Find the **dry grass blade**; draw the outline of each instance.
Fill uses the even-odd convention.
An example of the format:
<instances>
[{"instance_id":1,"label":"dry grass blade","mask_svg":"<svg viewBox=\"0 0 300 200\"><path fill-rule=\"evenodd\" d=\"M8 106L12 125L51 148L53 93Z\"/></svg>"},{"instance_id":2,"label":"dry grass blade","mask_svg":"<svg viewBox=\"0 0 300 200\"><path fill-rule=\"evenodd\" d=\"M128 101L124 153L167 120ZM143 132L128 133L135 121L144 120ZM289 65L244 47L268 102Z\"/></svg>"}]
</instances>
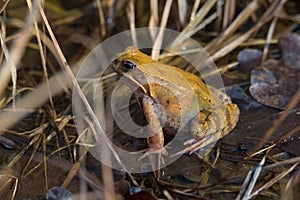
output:
<instances>
[{"instance_id":1,"label":"dry grass blade","mask_svg":"<svg viewBox=\"0 0 300 200\"><path fill-rule=\"evenodd\" d=\"M232 99L241 109L239 124L229 136L222 139L210 154L209 161L200 159L203 151L195 152L194 156L184 154L175 162L162 169L158 177L156 172L139 174L131 173L132 167L127 165L127 156L121 153L125 150L136 159L135 152L148 147L147 138L133 138L124 134L125 130L117 124L117 117L125 117L111 112L117 106L120 111L127 109L134 123L146 126L145 111L132 96L127 106L122 103L124 93L117 94L113 101L110 96L121 87L116 83L121 79L116 78L109 68L105 69L103 77L97 72L86 78L75 78L76 70L83 70L81 61L90 59L88 52L98 46L96 41L108 41L121 32L131 28L130 41L136 46L138 33L136 26L160 27L161 29L149 29L153 46L152 57L157 60L163 44L172 44L167 47L169 51L160 56L161 61L199 75L204 79L214 80L214 74L224 78L224 85L238 84L241 88L230 87L230 92L245 92L249 85L249 71L242 71L243 67L237 55L243 47L265 48L263 60L268 56L278 59L277 36L287 32L298 33L299 7L293 8L295 1L277 0L252 0L246 1L202 0L167 0L163 1L109 0L80 1L71 5L67 2L28 0L20 2L3 0L0 10L1 31L0 74L0 147L2 154L0 173L0 199L44 198L47 187L60 186L71 191L76 199L109 199L134 198L145 192L134 194L128 193L133 186L143 190L151 190L152 195L170 199L178 198L207 199L234 199L242 189L237 183L242 183L251 167L255 168L261 160L262 155L266 155L267 164L252 173L257 174L245 182L244 199L266 198L270 195L285 199L299 196L298 188L300 173L299 169L300 157L289 159L285 153L294 151L295 138L300 129L300 125L292 123L299 118L294 107L300 98L299 90L284 112L260 105L262 109L247 109L254 104L239 99L239 94L232 94ZM202 51L208 51L211 57L203 59L194 67L186 62L185 56L192 56L195 63ZM154 169L158 161L151 158L135 169L143 170L151 164ZM109 57L117 50L114 45L108 46L103 42L105 55ZM182 32L176 39L164 32L165 27ZM166 135L170 132L169 127L163 127L166 145L173 140L174 135ZM256 149L254 155L249 153L261 139L261 132L266 134L260 143L268 146ZM88 63L91 67L105 67L106 60L95 55L100 64ZM211 66L207 61L217 60L218 69L202 68ZM191 38L206 48L199 48L184 38ZM10 169L16 169L18 176L3 170L6 165ZM167 74L157 77L165 80L172 81ZM26 13L37 16L41 15L41 19L26 17ZM116 167L123 172L114 174L112 168ZM12 57L16 47L20 55ZM124 127L131 124L125 119ZM127 39L123 40L117 44L127 43ZM187 139L178 135L180 141ZM242 133L247 129L247 137ZM214 138L223 138L216 134ZM288 141L280 146L284 139ZM159 89L151 92L160 93ZM259 125L267 123L268 127ZM169 109L173 111L173 104ZM274 30L278 31L276 37ZM111 104L115 100L119 102ZM35 190L37 183L39 188Z\"/></svg>"},{"instance_id":2,"label":"dry grass blade","mask_svg":"<svg viewBox=\"0 0 300 200\"><path fill-rule=\"evenodd\" d=\"M102 4L100 0L95 0L96 2L96 3L98 10L99 17L100 29L101 36L104 37L106 34L105 20L103 10Z\"/></svg>"},{"instance_id":3,"label":"dry grass blade","mask_svg":"<svg viewBox=\"0 0 300 200\"><path fill-rule=\"evenodd\" d=\"M129 8L128 8L129 10L127 15L129 19L130 25L131 34L133 45L137 47L137 38L135 28L136 30L135 21L135 0L130 0L129 4Z\"/></svg>"},{"instance_id":4,"label":"dry grass blade","mask_svg":"<svg viewBox=\"0 0 300 200\"><path fill-rule=\"evenodd\" d=\"M236 4L236 0L232 0L230 1L225 1L224 12L223 23L222 28L224 31L227 27L229 23L230 24L234 16L235 12Z\"/></svg>"},{"instance_id":5,"label":"dry grass blade","mask_svg":"<svg viewBox=\"0 0 300 200\"><path fill-rule=\"evenodd\" d=\"M54 119L56 119L56 114L55 107L53 101L53 100L49 83L48 74L47 70L45 54L41 39L41 37L38 26L37 21L36 19L34 22L35 33L37 40L39 48L43 70L45 82L46 83L47 89L49 96L49 101L52 108L52 114ZM28 0L26 1L30 11L32 11L32 6L31 1Z\"/></svg>"},{"instance_id":6,"label":"dry grass blade","mask_svg":"<svg viewBox=\"0 0 300 200\"><path fill-rule=\"evenodd\" d=\"M45 187L48 191L49 187L48 180L48 172L47 157L46 139L46 134L42 134L42 142L43 158L43 167L45 182L44 180L45 184Z\"/></svg>"},{"instance_id":7,"label":"dry grass blade","mask_svg":"<svg viewBox=\"0 0 300 200\"><path fill-rule=\"evenodd\" d=\"M42 126L41 128L37 129L35 132L36 135L31 139L30 143L21 149L21 151L19 151L9 163L8 166L11 167L15 166L15 165L19 160L31 146L34 146L35 148L34 147L35 151L38 147L41 141L41 139L42 131L44 130ZM25 166L23 170L26 170L27 166L28 166L31 160L30 158L27 165L25 165ZM34 150L31 156L33 158L35 154L35 152Z\"/></svg>"},{"instance_id":8,"label":"dry grass blade","mask_svg":"<svg viewBox=\"0 0 300 200\"><path fill-rule=\"evenodd\" d=\"M265 170L269 170L273 168L280 167L286 165L292 164L298 162L300 162L300 157L296 157L294 158L293 158L285 160L272 164L269 165L264 167Z\"/></svg>"},{"instance_id":9,"label":"dry grass blade","mask_svg":"<svg viewBox=\"0 0 300 200\"><path fill-rule=\"evenodd\" d=\"M251 169L248 174L237 197L236 196L236 200L245 200L249 199L249 195L250 195L255 185L260 173L265 162L265 157L263 157L263 158L257 167Z\"/></svg>"},{"instance_id":10,"label":"dry grass blade","mask_svg":"<svg viewBox=\"0 0 300 200\"><path fill-rule=\"evenodd\" d=\"M22 28L19 32L19 37L17 37L14 41L12 46L12 50L9 53L9 57L12 58L8 61L5 61L0 70L0 96L2 96L4 91L7 87L11 76L11 72L14 72L13 67L14 66L18 66L18 64L25 50L27 44L32 35L31 34L31 30L34 24L34 20L38 17L38 9L39 5L44 1L41 0L35 0L32 12L28 13L27 18L26 16L25 22ZM13 76L13 81L16 77Z\"/></svg>"},{"instance_id":11,"label":"dry grass blade","mask_svg":"<svg viewBox=\"0 0 300 200\"><path fill-rule=\"evenodd\" d=\"M6 60L10 65L11 69L11 73L13 86L12 96L13 106L13 111L17 110L16 109L15 102L16 91L17 81L17 68L10 57L10 55L8 49L4 40L4 38L1 32L0 33L0 38L2 50L4 54L4 56Z\"/></svg>"},{"instance_id":12,"label":"dry grass blade","mask_svg":"<svg viewBox=\"0 0 300 200\"><path fill-rule=\"evenodd\" d=\"M274 33L275 28L278 20L278 16L276 15L273 19L268 31L268 32L265 45L264 48L262 57L261 62L262 63L266 60L268 53L270 45L270 42Z\"/></svg>"},{"instance_id":13,"label":"dry grass blade","mask_svg":"<svg viewBox=\"0 0 300 200\"><path fill-rule=\"evenodd\" d=\"M152 56L151 54L152 59L157 60L158 60L161 47L163 41L164 33L164 28L166 27L169 15L173 0L167 0L165 4L163 15L161 20L160 29L156 39L154 43L152 51Z\"/></svg>"},{"instance_id":14,"label":"dry grass blade","mask_svg":"<svg viewBox=\"0 0 300 200\"><path fill-rule=\"evenodd\" d=\"M113 20L115 16L115 10L114 6L116 1L114 0L108 0L106 6L107 4L108 11L107 16L108 14L107 21L107 31L111 30L114 27L115 23L114 25L114 20Z\"/></svg>"},{"instance_id":15,"label":"dry grass blade","mask_svg":"<svg viewBox=\"0 0 300 200\"><path fill-rule=\"evenodd\" d=\"M250 199L256 196L265 189L269 188L270 187L283 178L287 175L292 171L293 171L298 164L299 163L295 163L293 166L288 169L289 170L284 171L278 175L270 181L265 184L250 195L248 199Z\"/></svg>"},{"instance_id":16,"label":"dry grass blade","mask_svg":"<svg viewBox=\"0 0 300 200\"><path fill-rule=\"evenodd\" d=\"M279 12L285 2L285 0L282 1L278 0L273 2L273 3L267 10L261 18L260 20L255 26L245 33L237 38L229 44L223 47L212 55L212 60L217 60L222 57L226 55L230 52L236 48L242 43L248 39L249 39L252 34L258 30L266 23L270 20L271 20L275 13ZM207 46L205 47L208 48L213 46L213 48L207 50L211 53L221 46L222 46L219 42L223 41L225 36L221 35L222 40L218 39ZM220 45L216 45L216 43L218 44Z\"/></svg>"},{"instance_id":17,"label":"dry grass blade","mask_svg":"<svg viewBox=\"0 0 300 200\"><path fill-rule=\"evenodd\" d=\"M114 186L114 182L112 168L109 167L102 163L101 167L102 171L103 180L104 190L104 199L114 199L116 198ZM103 145L101 149L101 156L104 160L111 161L111 154L107 146L105 145ZM108 163L111 167L111 163L112 162Z\"/></svg>"},{"instance_id":18,"label":"dry grass blade","mask_svg":"<svg viewBox=\"0 0 300 200\"><path fill-rule=\"evenodd\" d=\"M19 182L19 180L14 174L13 176L14 172L10 168L6 167L2 167L2 168L0 171L0 195L2 199L9 199L14 200L17 190Z\"/></svg>"},{"instance_id":19,"label":"dry grass blade","mask_svg":"<svg viewBox=\"0 0 300 200\"><path fill-rule=\"evenodd\" d=\"M289 114L292 109L296 106L300 99L300 88L299 88L293 97L285 108L284 112L280 115L278 119L274 121L273 126L270 127L266 132L263 138L261 139L259 144L251 151L251 153L255 153L257 151L265 144L277 128L279 127Z\"/></svg>"},{"instance_id":20,"label":"dry grass blade","mask_svg":"<svg viewBox=\"0 0 300 200\"><path fill-rule=\"evenodd\" d=\"M150 0L150 5L151 15L149 21L149 27L158 27L159 23L158 12L158 0ZM157 32L153 29L149 29L152 40L153 42L155 38L157 34Z\"/></svg>"},{"instance_id":21,"label":"dry grass blade","mask_svg":"<svg viewBox=\"0 0 300 200\"><path fill-rule=\"evenodd\" d=\"M177 0L178 6L178 8L179 20L182 26L186 23L186 19L188 11L188 4L186 0Z\"/></svg>"},{"instance_id":22,"label":"dry grass blade","mask_svg":"<svg viewBox=\"0 0 300 200\"><path fill-rule=\"evenodd\" d=\"M78 161L75 162L72 167L69 171L69 172L66 178L62 184L61 186L64 188L65 188L69 185L71 181L78 172L82 163L83 162L86 155L88 149L85 149L85 150L81 156L78 160Z\"/></svg>"},{"instance_id":23,"label":"dry grass blade","mask_svg":"<svg viewBox=\"0 0 300 200\"><path fill-rule=\"evenodd\" d=\"M174 40L170 46L170 48L176 47L182 45L182 44L187 37L191 37L191 36L211 22L218 16L217 13L214 13L209 17L204 20L205 17L212 8L216 1L217 0L213 0L209 1L206 1L205 3L193 18L191 17L189 22L183 30L182 30L180 35Z\"/></svg>"},{"instance_id":24,"label":"dry grass blade","mask_svg":"<svg viewBox=\"0 0 300 200\"><path fill-rule=\"evenodd\" d=\"M187 35L187 36L191 36L190 31L192 30L202 22L207 14L211 11L212 7L215 5L216 1L217 0L212 0L210 1L205 1L204 5L201 8L196 14L195 17L191 17L191 19L189 23L183 30L181 33Z\"/></svg>"},{"instance_id":25,"label":"dry grass blade","mask_svg":"<svg viewBox=\"0 0 300 200\"><path fill-rule=\"evenodd\" d=\"M195 16L196 18L196 13L198 9L200 4L200 0L196 0L194 3L190 18L190 21L194 20Z\"/></svg>"},{"instance_id":26,"label":"dry grass blade","mask_svg":"<svg viewBox=\"0 0 300 200\"><path fill-rule=\"evenodd\" d=\"M221 32L222 28L221 29L223 18L223 3L222 1L218 1L216 8L216 11L218 16L216 20L216 25L215 23L216 30L217 32Z\"/></svg>"},{"instance_id":27,"label":"dry grass blade","mask_svg":"<svg viewBox=\"0 0 300 200\"><path fill-rule=\"evenodd\" d=\"M40 13L55 47L56 50L61 60L61 62L68 76L68 79L71 79L73 84L74 84L74 89L78 92L79 96L83 103L86 107L88 113L91 117L93 122L94 123L98 134L103 134L100 136L104 136L105 139L105 133L98 119L90 105L76 79L59 45L51 28L43 9L40 6ZM113 154L122 168L122 170L123 170L129 174L129 172L124 165L118 155L113 148L110 143L106 143L109 149ZM96 140L99 138L98 135L95 135Z\"/></svg>"},{"instance_id":28,"label":"dry grass blade","mask_svg":"<svg viewBox=\"0 0 300 200\"><path fill-rule=\"evenodd\" d=\"M0 9L0 14L3 13L9 2L9 0L4 0L3 3L3 4Z\"/></svg>"},{"instance_id":29,"label":"dry grass blade","mask_svg":"<svg viewBox=\"0 0 300 200\"><path fill-rule=\"evenodd\" d=\"M19 121L25 117L29 114L35 111L36 109L37 108L41 106L48 100L49 96L46 83L42 83L33 91L25 95L16 102L16 106L17 110L13 113L11 107L7 109L7 110L0 113L0 129L1 131L10 129L12 127ZM71 81L65 73L66 72L62 72L49 79L49 84L51 87L51 94L54 96L64 91L66 86L67 87L71 87L72 82ZM65 80L65 85L61 85L61 80Z\"/></svg>"},{"instance_id":30,"label":"dry grass blade","mask_svg":"<svg viewBox=\"0 0 300 200\"><path fill-rule=\"evenodd\" d=\"M206 46L206 49L208 49L210 53L211 52L216 51L213 49L217 49L221 43L231 36L241 25L242 24L250 17L253 12L258 9L258 1L256 0L254 0L245 8L231 24L223 33L212 42Z\"/></svg>"},{"instance_id":31,"label":"dry grass blade","mask_svg":"<svg viewBox=\"0 0 300 200\"><path fill-rule=\"evenodd\" d=\"M298 182L300 175L300 171L298 170L289 180L285 187L283 193L282 191L281 200L293 199L293 187L295 186L297 187Z\"/></svg>"}]
</instances>

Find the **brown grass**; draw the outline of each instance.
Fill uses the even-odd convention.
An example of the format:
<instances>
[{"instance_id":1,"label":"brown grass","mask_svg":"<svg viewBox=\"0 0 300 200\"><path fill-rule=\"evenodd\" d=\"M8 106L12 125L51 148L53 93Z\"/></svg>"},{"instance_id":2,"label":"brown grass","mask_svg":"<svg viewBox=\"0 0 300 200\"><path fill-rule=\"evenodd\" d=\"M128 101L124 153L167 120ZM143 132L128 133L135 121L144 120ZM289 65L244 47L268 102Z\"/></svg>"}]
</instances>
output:
<instances>
[{"instance_id":1,"label":"brown grass","mask_svg":"<svg viewBox=\"0 0 300 200\"><path fill-rule=\"evenodd\" d=\"M1 21L0 40L1 44L0 91L0 136L8 137L15 152L3 149L0 172L0 194L8 194L8 199L20 199L30 194L24 188L31 183L26 178L34 176L42 182L36 190L36 197L41 197L55 184L72 190L73 194L78 194L81 186L93 199L116 199L121 193L112 169L98 162L97 165L101 165L101 173L89 170L85 167L94 164L88 151L94 145L80 143L74 125L74 117L71 111L71 89L76 90L85 106L90 117L86 122L91 124L91 130L85 130L95 137L97 130L103 129L75 77L79 64L92 47L110 36L125 30L131 29L133 44L138 44L134 29L144 26L170 28L179 31L186 36L192 37L203 45L214 61L220 64L219 71L213 73L230 74L236 84L249 86L249 79L235 72L237 64L236 55L238 51L246 47L256 47L263 50L262 62L269 58L279 37L284 33L299 25L299 14L288 14L285 6L291 2L284 0L267 1L263 0L243 1L245 5L239 5L240 1L219 1L215 0L205 1L170 0L162 1L155 0L145 1L128 0L118 1L111 0L105 1L98 0L70 5L64 2L55 3L39 0L21 2L3 1L0 9ZM218 168L217 162L224 164L224 175L217 181L194 186L184 185L153 178L151 174L146 176L130 174L128 169L123 168L127 175L126 181L146 191L152 190L153 194L166 199L184 198L203 199L217 199L221 193L231 194L225 198L236 197L240 191L241 185L232 184L231 179L238 177L245 178L251 167L259 164L263 155L266 161L255 178L250 180L254 187L243 188L250 194L246 199L253 199L259 196L275 197L283 199L297 195L299 183L299 157L278 159L271 153L283 141L299 132L299 124L291 130L285 130L276 142L270 145L270 138L282 126L292 110L296 108L300 98L300 88L290 102L258 140L258 144L241 159L240 163L231 162L232 166L228 167L225 163L229 161L218 154L211 168ZM173 55L167 53L161 54L160 48L164 40L163 31L150 32L154 43L151 57L156 60L168 57L173 60ZM118 158L112 147L108 146L111 151L103 149L101 156L109 158L113 156ZM53 178L53 165L64 172L64 176ZM184 37L177 37L171 45L175 49L184 42ZM284 180L286 184L281 191L276 190ZM192 49L181 53L191 53L199 51L198 49ZM113 76L109 74L107 81L112 81ZM193 71L193 67L188 67L186 71ZM108 128L114 129L113 121ZM102 106L106 105L105 99L102 99ZM248 170L240 169L243 164ZM281 153L287 153L280 149ZM205 177L209 180L213 177Z\"/></svg>"}]
</instances>

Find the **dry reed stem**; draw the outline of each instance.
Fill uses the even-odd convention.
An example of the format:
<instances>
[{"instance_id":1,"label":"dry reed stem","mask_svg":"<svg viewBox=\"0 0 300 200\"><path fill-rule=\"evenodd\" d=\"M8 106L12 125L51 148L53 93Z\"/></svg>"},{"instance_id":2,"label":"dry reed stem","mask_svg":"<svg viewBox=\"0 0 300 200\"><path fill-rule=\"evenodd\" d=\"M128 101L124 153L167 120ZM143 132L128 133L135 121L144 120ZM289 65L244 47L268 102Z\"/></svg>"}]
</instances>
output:
<instances>
[{"instance_id":1,"label":"dry reed stem","mask_svg":"<svg viewBox=\"0 0 300 200\"><path fill-rule=\"evenodd\" d=\"M115 15L114 4L115 4L115 0L108 0L107 3L108 11L107 24L108 30L111 30L113 28L114 24L113 20Z\"/></svg>"},{"instance_id":2,"label":"dry reed stem","mask_svg":"<svg viewBox=\"0 0 300 200\"><path fill-rule=\"evenodd\" d=\"M222 30L221 26L222 28L223 18L223 3L224 5L223 1L218 1L216 7L216 12L218 16L215 23L215 31L217 32L221 32Z\"/></svg>"},{"instance_id":3,"label":"dry reed stem","mask_svg":"<svg viewBox=\"0 0 300 200\"><path fill-rule=\"evenodd\" d=\"M282 172L278 175L276 176L271 180L258 189L250 195L248 199L254 198L256 196L262 191L270 187L286 176L292 171L295 169L298 164L299 163L295 163L294 165L287 170Z\"/></svg>"},{"instance_id":4,"label":"dry reed stem","mask_svg":"<svg viewBox=\"0 0 300 200\"><path fill-rule=\"evenodd\" d=\"M181 32L181 33L170 45L170 49L172 49L182 45L182 44L188 36L189 37L190 37L203 28L208 24L212 22L213 20L217 18L218 14L218 13L215 12L208 17L206 19L205 17L212 8L215 3L215 0L210 0L212 1L206 1L205 3L193 18L191 15L189 22ZM195 8L200 5L195 5L199 2L195 2L194 6L194 8Z\"/></svg>"},{"instance_id":5,"label":"dry reed stem","mask_svg":"<svg viewBox=\"0 0 300 200\"><path fill-rule=\"evenodd\" d=\"M186 19L188 11L188 4L187 0L177 0L178 7L179 21L182 26L185 25L186 21Z\"/></svg>"},{"instance_id":6,"label":"dry reed stem","mask_svg":"<svg viewBox=\"0 0 300 200\"><path fill-rule=\"evenodd\" d=\"M163 42L164 32L165 27L166 27L169 16L169 15L171 8L173 0L167 0L165 4L164 9L163 15L161 20L160 29L157 36L156 40L154 42L152 52L152 56L151 54L152 59L157 60L158 60L162 43Z\"/></svg>"},{"instance_id":7,"label":"dry reed stem","mask_svg":"<svg viewBox=\"0 0 300 200\"><path fill-rule=\"evenodd\" d=\"M191 11L190 21L194 20L195 16L196 18L196 13L198 9L200 4L200 0L196 0L193 5L192 12Z\"/></svg>"},{"instance_id":8,"label":"dry reed stem","mask_svg":"<svg viewBox=\"0 0 300 200\"><path fill-rule=\"evenodd\" d=\"M251 193L256 183L263 166L265 162L265 157L263 157L263 158L259 164L254 168L250 169L250 170L246 177L238 195L237 196L235 200L247 200Z\"/></svg>"},{"instance_id":9,"label":"dry reed stem","mask_svg":"<svg viewBox=\"0 0 300 200\"><path fill-rule=\"evenodd\" d=\"M230 25L229 20L229 15L231 7L231 1L226 1L224 2L223 17L222 30L225 30L228 26L229 23Z\"/></svg>"},{"instance_id":10,"label":"dry reed stem","mask_svg":"<svg viewBox=\"0 0 300 200\"><path fill-rule=\"evenodd\" d=\"M273 2L273 3L266 11L260 19L260 20L255 26L245 33L234 40L234 41L227 45L223 47L211 56L213 60L217 60L226 55L230 52L236 48L242 43L248 39L249 39L252 34L257 31L266 23L271 20L275 12L276 14L282 7L286 0L281 0L283 1L278 0L276 1ZM218 43L221 41L218 37L214 43ZM228 37L226 36L220 36L223 38ZM205 46L207 47L211 46L210 44L209 46ZM214 51L212 50L210 49L210 51ZM223 45L218 45L221 46Z\"/></svg>"},{"instance_id":11,"label":"dry reed stem","mask_svg":"<svg viewBox=\"0 0 300 200\"><path fill-rule=\"evenodd\" d=\"M126 13L128 13L127 16L129 20L130 29L131 33L131 37L132 39L133 45L137 47L138 46L136 33L135 18L135 0L130 0L129 5L129 12Z\"/></svg>"},{"instance_id":12,"label":"dry reed stem","mask_svg":"<svg viewBox=\"0 0 300 200\"><path fill-rule=\"evenodd\" d=\"M223 20L222 29L225 30L231 22L234 17L235 13L236 4L236 0L231 0L229 1L225 1L224 12Z\"/></svg>"},{"instance_id":13,"label":"dry reed stem","mask_svg":"<svg viewBox=\"0 0 300 200\"><path fill-rule=\"evenodd\" d=\"M205 1L204 5L201 8L196 14L194 17L192 15L189 22L185 28L181 31L182 34L190 36L193 35L188 33L192 30L202 22L205 18L205 17L211 10L215 4L217 0L211 0L209 1ZM194 5L194 7L200 6L198 5ZM197 3L199 2L195 2L195 4Z\"/></svg>"},{"instance_id":14,"label":"dry reed stem","mask_svg":"<svg viewBox=\"0 0 300 200\"><path fill-rule=\"evenodd\" d=\"M0 14L2 14L5 10L9 2L9 0L4 0L3 3L3 4L0 9Z\"/></svg>"},{"instance_id":15,"label":"dry reed stem","mask_svg":"<svg viewBox=\"0 0 300 200\"><path fill-rule=\"evenodd\" d=\"M270 170L274 168L280 167L286 165L297 163L299 163L300 161L300 156L294 158L292 158L278 162L274 163L264 167L265 170Z\"/></svg>"},{"instance_id":16,"label":"dry reed stem","mask_svg":"<svg viewBox=\"0 0 300 200\"><path fill-rule=\"evenodd\" d=\"M243 10L235 19L226 30L222 33L210 43L204 47L211 53L215 51L220 48L220 44L225 41L228 38L250 17L253 12L258 9L258 4L257 0L254 0L244 9Z\"/></svg>"},{"instance_id":17,"label":"dry reed stem","mask_svg":"<svg viewBox=\"0 0 300 200\"><path fill-rule=\"evenodd\" d=\"M158 12L158 0L150 0L150 13L151 13L149 21L149 27L158 27L159 23ZM156 29L148 29L150 30L150 34L152 41L154 41L156 37L157 33L155 30Z\"/></svg>"},{"instance_id":18,"label":"dry reed stem","mask_svg":"<svg viewBox=\"0 0 300 200\"><path fill-rule=\"evenodd\" d=\"M101 37L104 37L106 34L106 32L105 19L104 14L102 4L100 0L95 0L96 2L96 6L97 4L99 18L100 30Z\"/></svg>"},{"instance_id":19,"label":"dry reed stem","mask_svg":"<svg viewBox=\"0 0 300 200\"><path fill-rule=\"evenodd\" d=\"M278 19L278 12L274 17L269 28L267 36L265 45L263 51L262 57L261 59L261 63L262 63L266 60L269 50L270 46L270 42L273 36L274 32Z\"/></svg>"}]
</instances>

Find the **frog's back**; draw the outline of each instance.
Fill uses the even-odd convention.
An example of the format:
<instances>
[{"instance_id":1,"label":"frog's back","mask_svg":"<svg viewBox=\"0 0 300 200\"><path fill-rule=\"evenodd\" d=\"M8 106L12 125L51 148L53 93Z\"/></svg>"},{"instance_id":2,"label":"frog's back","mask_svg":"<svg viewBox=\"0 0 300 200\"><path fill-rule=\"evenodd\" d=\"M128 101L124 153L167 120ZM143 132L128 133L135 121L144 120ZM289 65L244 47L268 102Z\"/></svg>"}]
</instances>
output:
<instances>
[{"instance_id":1,"label":"frog's back","mask_svg":"<svg viewBox=\"0 0 300 200\"><path fill-rule=\"evenodd\" d=\"M146 73L148 78L153 80L148 80L149 82L161 80L161 84L172 85L175 90L177 86L178 91L187 92L185 93L193 92L197 99L199 103L199 107L203 109L207 108L212 106L212 102L219 103L217 98L215 96L201 80L199 77L191 73L185 71L179 68L161 63L152 59L147 55L141 52L135 47L132 46L127 48L124 53L119 55L119 59L124 60L128 59L134 62L141 69ZM181 91L183 87L186 91Z\"/></svg>"},{"instance_id":2,"label":"frog's back","mask_svg":"<svg viewBox=\"0 0 300 200\"><path fill-rule=\"evenodd\" d=\"M183 77L190 83L196 94L199 102L199 105L201 108L210 107L213 105L211 104L219 104L221 103L218 98L214 93L214 92L210 90L204 82L199 77L194 74L190 73L176 67L174 67L175 70L182 74Z\"/></svg>"}]
</instances>

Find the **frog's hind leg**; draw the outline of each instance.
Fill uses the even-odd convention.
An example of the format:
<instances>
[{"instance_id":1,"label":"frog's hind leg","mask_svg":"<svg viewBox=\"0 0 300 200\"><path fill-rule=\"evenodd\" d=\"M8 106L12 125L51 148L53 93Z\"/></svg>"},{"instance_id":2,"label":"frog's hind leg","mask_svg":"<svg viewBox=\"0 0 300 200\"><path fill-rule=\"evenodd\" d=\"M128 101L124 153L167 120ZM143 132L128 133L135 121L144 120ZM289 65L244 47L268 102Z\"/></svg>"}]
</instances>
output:
<instances>
[{"instance_id":1,"label":"frog's hind leg","mask_svg":"<svg viewBox=\"0 0 300 200\"><path fill-rule=\"evenodd\" d=\"M190 146L179 152L171 156L175 156L183 153L190 152L190 154L215 142L220 139L224 136L228 134L235 126L238 120L239 112L238 107L234 104L228 104L223 107L217 108L212 112L206 111L201 112L192 120L191 125L192 134L194 138L189 140L184 143L184 145L190 145Z\"/></svg>"}]
</instances>

